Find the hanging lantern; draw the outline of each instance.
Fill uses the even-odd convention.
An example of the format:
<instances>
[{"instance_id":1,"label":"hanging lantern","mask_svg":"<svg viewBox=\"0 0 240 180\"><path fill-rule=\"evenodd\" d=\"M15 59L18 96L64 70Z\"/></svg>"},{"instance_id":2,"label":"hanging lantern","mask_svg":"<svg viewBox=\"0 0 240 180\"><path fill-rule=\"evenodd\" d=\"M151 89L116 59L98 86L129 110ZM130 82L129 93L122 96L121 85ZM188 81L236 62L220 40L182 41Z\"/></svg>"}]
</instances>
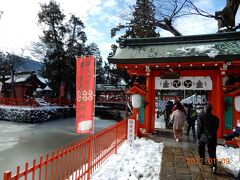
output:
<instances>
[{"instance_id":1,"label":"hanging lantern","mask_svg":"<svg viewBox=\"0 0 240 180\"><path fill-rule=\"evenodd\" d=\"M141 95L139 94L136 94L132 95L132 104L133 108L140 108L141 104Z\"/></svg>"},{"instance_id":2,"label":"hanging lantern","mask_svg":"<svg viewBox=\"0 0 240 180\"><path fill-rule=\"evenodd\" d=\"M235 108L237 112L240 112L240 96L236 96L235 99Z\"/></svg>"}]
</instances>

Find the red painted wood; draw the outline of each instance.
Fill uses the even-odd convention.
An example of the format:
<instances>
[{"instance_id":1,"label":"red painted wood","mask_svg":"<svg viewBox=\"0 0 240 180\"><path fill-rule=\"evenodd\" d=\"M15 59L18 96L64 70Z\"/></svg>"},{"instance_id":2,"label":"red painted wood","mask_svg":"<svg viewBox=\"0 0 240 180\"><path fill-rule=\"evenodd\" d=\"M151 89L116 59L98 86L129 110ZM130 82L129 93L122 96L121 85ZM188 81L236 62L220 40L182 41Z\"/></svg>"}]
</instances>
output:
<instances>
[{"instance_id":1,"label":"red painted wood","mask_svg":"<svg viewBox=\"0 0 240 180\"><path fill-rule=\"evenodd\" d=\"M119 145L123 143L126 139L127 127L126 120L123 120L118 123L97 133L94 135L83 141L81 140L70 145L67 145L64 150L63 146L61 151L57 150L57 153L52 152L51 157L47 154L44 161L42 155L38 164L36 164L36 160L33 160L33 166L30 168L28 162L26 163L25 168L21 173L20 171L20 167L17 167L17 174L12 176L12 172L8 171L4 173L4 180L18 179L22 177L26 179L28 175L32 174L32 180L37 169L39 171L38 180L47 179L65 179L74 174L76 175L74 179L82 179L89 178L91 173L101 164L112 154L116 152ZM53 164L57 166L53 169ZM43 178L42 175L43 171L44 173ZM50 168L47 167L50 165ZM41 169L44 168L44 171Z\"/></svg>"},{"instance_id":2,"label":"red painted wood","mask_svg":"<svg viewBox=\"0 0 240 180\"><path fill-rule=\"evenodd\" d=\"M216 115L219 119L219 127L217 135L218 138L221 138L223 134L223 124L224 126L223 117L223 98L222 80L222 75L219 73L212 76L211 75L213 87L211 95L211 102L213 109L212 111L214 115Z\"/></svg>"}]
</instances>

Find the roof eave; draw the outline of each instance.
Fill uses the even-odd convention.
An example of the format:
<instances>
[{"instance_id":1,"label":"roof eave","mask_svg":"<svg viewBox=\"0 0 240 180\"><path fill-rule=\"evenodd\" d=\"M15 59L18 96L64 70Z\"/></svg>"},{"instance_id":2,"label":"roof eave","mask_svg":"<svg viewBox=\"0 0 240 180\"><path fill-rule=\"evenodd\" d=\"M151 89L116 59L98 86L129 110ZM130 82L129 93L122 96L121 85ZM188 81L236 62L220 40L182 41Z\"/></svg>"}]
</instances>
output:
<instances>
[{"instance_id":1,"label":"roof eave","mask_svg":"<svg viewBox=\"0 0 240 180\"><path fill-rule=\"evenodd\" d=\"M202 42L200 43L208 42L224 41L235 40L240 39L240 32L229 32L225 33L207 34L199 35L179 36L170 37L148 38L135 38L127 39L129 38L123 39L123 38L118 41L120 46L122 47L129 46L134 46L139 45L137 46L154 45L160 45L165 44L163 45L172 44L185 43L189 44L193 43L197 43Z\"/></svg>"},{"instance_id":2,"label":"roof eave","mask_svg":"<svg viewBox=\"0 0 240 180\"><path fill-rule=\"evenodd\" d=\"M127 59L121 59L110 57L108 59L109 62L115 64L133 64L152 63L162 63L187 62L197 62L202 61L200 62L218 61L233 61L240 60L240 54L235 54L237 55L217 55L216 57L212 58L208 56L195 56L177 57L163 57L149 58L145 58Z\"/></svg>"}]
</instances>

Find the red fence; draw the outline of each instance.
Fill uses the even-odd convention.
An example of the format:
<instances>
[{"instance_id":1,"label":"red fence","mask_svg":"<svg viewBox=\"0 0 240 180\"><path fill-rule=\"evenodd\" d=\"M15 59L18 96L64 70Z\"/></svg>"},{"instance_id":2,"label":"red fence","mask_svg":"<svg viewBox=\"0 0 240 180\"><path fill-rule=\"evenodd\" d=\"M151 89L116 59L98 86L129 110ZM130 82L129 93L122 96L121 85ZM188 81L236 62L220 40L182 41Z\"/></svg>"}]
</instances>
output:
<instances>
[{"instance_id":1,"label":"red fence","mask_svg":"<svg viewBox=\"0 0 240 180\"><path fill-rule=\"evenodd\" d=\"M0 100L0 104L2 105L17 106L34 106L35 102L35 100L34 99L24 98L7 98L1 97Z\"/></svg>"},{"instance_id":2,"label":"red fence","mask_svg":"<svg viewBox=\"0 0 240 180\"><path fill-rule=\"evenodd\" d=\"M11 171L4 172L4 180L32 179L45 180L57 180L68 179L70 180L89 179L92 172L97 168L112 154L116 152L118 147L123 143L126 138L126 119L93 135L88 137L87 139L83 141L75 142L69 145L62 149L52 153L51 155L47 154L45 160L41 155L39 162L37 163L35 158L31 167L29 167L28 161L25 165L24 170L20 171L19 165L16 170L16 174L13 176Z\"/></svg>"},{"instance_id":3,"label":"red fence","mask_svg":"<svg viewBox=\"0 0 240 180\"><path fill-rule=\"evenodd\" d=\"M32 106L30 107L39 106L34 98L8 98L0 97L0 105L15 106ZM51 105L59 105L63 106L64 105L68 105L72 106L75 102L74 100L61 98L49 98L45 100L45 101Z\"/></svg>"}]
</instances>

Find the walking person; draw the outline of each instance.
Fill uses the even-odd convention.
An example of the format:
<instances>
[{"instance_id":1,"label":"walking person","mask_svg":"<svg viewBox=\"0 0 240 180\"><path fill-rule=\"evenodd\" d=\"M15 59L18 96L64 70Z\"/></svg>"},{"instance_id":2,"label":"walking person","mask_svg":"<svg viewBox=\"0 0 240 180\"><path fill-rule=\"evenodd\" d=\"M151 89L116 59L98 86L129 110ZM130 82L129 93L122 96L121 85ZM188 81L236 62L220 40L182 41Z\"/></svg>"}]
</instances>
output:
<instances>
[{"instance_id":1,"label":"walking person","mask_svg":"<svg viewBox=\"0 0 240 180\"><path fill-rule=\"evenodd\" d=\"M169 123L170 119L170 114L171 116L173 104L172 101L168 101L165 107L163 114L164 114L164 118L166 127L166 129L171 129L171 127Z\"/></svg>"},{"instance_id":2,"label":"walking person","mask_svg":"<svg viewBox=\"0 0 240 180\"><path fill-rule=\"evenodd\" d=\"M170 122L173 126L174 137L177 143L178 142L181 140L183 133L183 128L185 120L185 114L182 109L182 106L180 102L178 102L174 105L174 109L175 109L170 116Z\"/></svg>"},{"instance_id":3,"label":"walking person","mask_svg":"<svg viewBox=\"0 0 240 180\"><path fill-rule=\"evenodd\" d=\"M217 131L219 127L219 118L212 114L212 106L209 104L207 104L205 108L203 113L199 115L198 119L197 138L199 142L198 146L198 150L199 154L202 164L205 164L205 146L207 145L209 157L208 162L211 166L211 169L213 173L216 173L217 167L216 151L217 141Z\"/></svg>"},{"instance_id":4,"label":"walking person","mask_svg":"<svg viewBox=\"0 0 240 180\"><path fill-rule=\"evenodd\" d=\"M187 119L188 126L187 129L187 136L189 136L189 133L192 128L193 137L194 141L196 139L195 130L195 123L197 119L197 113L193 108L192 104L189 104L188 106L186 119Z\"/></svg>"}]
</instances>

